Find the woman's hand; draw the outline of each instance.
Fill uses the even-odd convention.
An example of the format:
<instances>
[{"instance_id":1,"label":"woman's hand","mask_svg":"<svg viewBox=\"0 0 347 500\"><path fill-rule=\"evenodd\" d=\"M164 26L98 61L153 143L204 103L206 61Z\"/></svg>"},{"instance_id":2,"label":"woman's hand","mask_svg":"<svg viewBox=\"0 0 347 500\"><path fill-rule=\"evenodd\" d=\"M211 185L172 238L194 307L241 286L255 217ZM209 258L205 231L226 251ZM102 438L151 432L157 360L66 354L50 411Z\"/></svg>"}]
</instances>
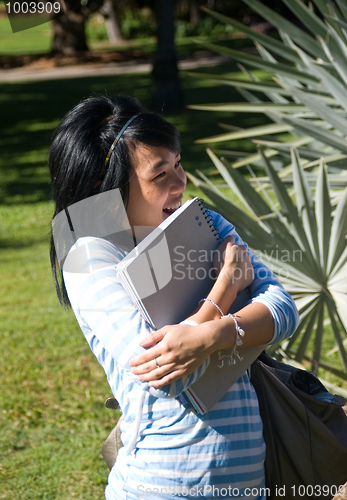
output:
<instances>
[{"instance_id":1,"label":"woman's hand","mask_svg":"<svg viewBox=\"0 0 347 500\"><path fill-rule=\"evenodd\" d=\"M253 265L252 267L251 257L248 253L246 247L242 245L235 245L233 236L229 236L223 240L223 241L215 254L213 265L218 276L217 281L219 280L223 282L226 288L233 288L236 293L245 289L253 282L254 278Z\"/></svg>"},{"instance_id":2,"label":"woman's hand","mask_svg":"<svg viewBox=\"0 0 347 500\"><path fill-rule=\"evenodd\" d=\"M196 326L183 324L166 326L148 336L140 345L149 349L145 352L131 359L130 364L133 373L137 375L139 380L145 382L149 382L149 385L155 388L160 388L181 378L190 374L203 364L209 355L219 348L217 344L218 332L217 324L219 320Z\"/></svg>"},{"instance_id":3,"label":"woman's hand","mask_svg":"<svg viewBox=\"0 0 347 500\"><path fill-rule=\"evenodd\" d=\"M203 303L198 311L197 311L189 318L200 324L211 320L220 318L220 312L213 304L217 304L223 314L227 314L238 293L250 285L254 279L254 275L251 257L248 253L246 247L234 244L234 239L231 235L223 240L215 255L213 266L218 276L211 290L207 296L208 301Z\"/></svg>"}]
</instances>

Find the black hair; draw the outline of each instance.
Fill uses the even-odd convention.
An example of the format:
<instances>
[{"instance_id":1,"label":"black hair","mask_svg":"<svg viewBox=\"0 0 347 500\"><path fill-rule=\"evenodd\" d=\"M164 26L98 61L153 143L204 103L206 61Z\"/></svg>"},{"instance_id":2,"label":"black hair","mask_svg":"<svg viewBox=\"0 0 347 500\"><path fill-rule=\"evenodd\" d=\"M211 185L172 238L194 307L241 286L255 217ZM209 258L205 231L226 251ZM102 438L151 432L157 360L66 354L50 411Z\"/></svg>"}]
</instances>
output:
<instances>
[{"instance_id":1,"label":"black hair","mask_svg":"<svg viewBox=\"0 0 347 500\"><path fill-rule=\"evenodd\" d=\"M122 196L124 205L127 206L129 191L129 175L132 167L131 154L139 143L149 146L163 146L174 152L180 152L179 131L161 116L146 110L137 99L124 96L98 96L85 99L76 106L65 116L53 135L49 156L49 167L52 185L52 194L55 207L53 218L62 211L72 205L93 195L118 188ZM50 253L51 265L57 293L61 304L70 307L61 270L58 265L56 252L52 235ZM111 146L117 135L130 118L134 115L138 115L123 132L105 167L105 161Z\"/></svg>"}]
</instances>

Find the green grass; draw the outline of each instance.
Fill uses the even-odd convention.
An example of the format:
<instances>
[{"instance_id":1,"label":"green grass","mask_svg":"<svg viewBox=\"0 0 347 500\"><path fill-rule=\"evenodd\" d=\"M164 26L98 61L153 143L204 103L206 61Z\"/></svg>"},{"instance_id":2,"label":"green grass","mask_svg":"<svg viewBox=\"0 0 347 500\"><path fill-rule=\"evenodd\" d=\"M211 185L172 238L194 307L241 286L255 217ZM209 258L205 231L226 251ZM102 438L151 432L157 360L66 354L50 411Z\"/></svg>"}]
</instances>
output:
<instances>
[{"instance_id":1,"label":"green grass","mask_svg":"<svg viewBox=\"0 0 347 500\"><path fill-rule=\"evenodd\" d=\"M0 56L3 55L9 56L29 54L44 54L50 52L52 35L51 23L47 22L29 29L13 33L9 19L4 10L4 14L0 17ZM116 46L112 45L108 42L107 32L102 16L98 13L91 16L86 25L86 32L87 42L90 50L104 50L122 52L133 50L137 51L144 55L152 55L156 50L156 41L155 37L149 37L130 39ZM216 42L221 40L227 45L231 44L235 48L239 48L245 45L249 45L249 41L243 38L238 38L233 35L220 35L216 34L212 36L195 36L194 39L209 42ZM187 55L201 49L197 44L193 42L191 37L183 36L176 36L176 51L178 56ZM5 4L0 1L0 7ZM29 23L25 19L24 22Z\"/></svg>"},{"instance_id":2,"label":"green grass","mask_svg":"<svg viewBox=\"0 0 347 500\"><path fill-rule=\"evenodd\" d=\"M51 30L49 22L26 30L13 33L11 27L10 22L6 14L0 18L0 55L19 55L37 53L45 53L49 51L51 44Z\"/></svg>"},{"instance_id":3,"label":"green grass","mask_svg":"<svg viewBox=\"0 0 347 500\"><path fill-rule=\"evenodd\" d=\"M72 314L63 312L57 302L53 289L48 258L48 233L52 207L48 201L39 203L4 205L0 206L1 239L0 268L2 293L0 301L1 349L3 359L0 368L1 393L0 398L0 457L1 499L56 499L79 498L94 500L102 497L107 478L107 471L100 455L100 445L115 421L116 416L104 408L104 400L110 393L103 372L94 359Z\"/></svg>"}]
</instances>

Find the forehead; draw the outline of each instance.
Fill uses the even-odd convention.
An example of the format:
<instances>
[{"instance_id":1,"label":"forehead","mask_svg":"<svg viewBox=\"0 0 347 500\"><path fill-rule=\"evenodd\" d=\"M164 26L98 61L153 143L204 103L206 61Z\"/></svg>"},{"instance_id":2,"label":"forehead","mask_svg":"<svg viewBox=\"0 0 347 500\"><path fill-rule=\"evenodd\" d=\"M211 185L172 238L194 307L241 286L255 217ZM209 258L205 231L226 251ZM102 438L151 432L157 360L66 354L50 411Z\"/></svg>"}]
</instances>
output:
<instances>
[{"instance_id":1,"label":"forehead","mask_svg":"<svg viewBox=\"0 0 347 500\"><path fill-rule=\"evenodd\" d=\"M134 169L137 173L154 173L161 168L168 164L180 156L178 152L174 152L167 148L163 146L148 146L140 143L136 145L136 146L132 153L132 165Z\"/></svg>"}]
</instances>

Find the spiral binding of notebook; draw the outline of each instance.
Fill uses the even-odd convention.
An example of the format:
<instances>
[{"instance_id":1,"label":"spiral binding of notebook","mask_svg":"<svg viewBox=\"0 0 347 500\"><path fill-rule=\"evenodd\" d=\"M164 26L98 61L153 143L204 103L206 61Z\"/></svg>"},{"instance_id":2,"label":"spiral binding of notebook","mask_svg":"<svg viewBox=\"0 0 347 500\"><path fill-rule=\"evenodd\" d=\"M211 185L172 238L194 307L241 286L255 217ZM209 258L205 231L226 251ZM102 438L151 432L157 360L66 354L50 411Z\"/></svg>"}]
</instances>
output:
<instances>
[{"instance_id":1,"label":"spiral binding of notebook","mask_svg":"<svg viewBox=\"0 0 347 500\"><path fill-rule=\"evenodd\" d=\"M215 224L214 218L209 209L205 206L204 202L205 201L198 197L198 201L200 208L204 215L205 219L209 221L209 226L219 242L223 241L222 240L218 229Z\"/></svg>"}]
</instances>

